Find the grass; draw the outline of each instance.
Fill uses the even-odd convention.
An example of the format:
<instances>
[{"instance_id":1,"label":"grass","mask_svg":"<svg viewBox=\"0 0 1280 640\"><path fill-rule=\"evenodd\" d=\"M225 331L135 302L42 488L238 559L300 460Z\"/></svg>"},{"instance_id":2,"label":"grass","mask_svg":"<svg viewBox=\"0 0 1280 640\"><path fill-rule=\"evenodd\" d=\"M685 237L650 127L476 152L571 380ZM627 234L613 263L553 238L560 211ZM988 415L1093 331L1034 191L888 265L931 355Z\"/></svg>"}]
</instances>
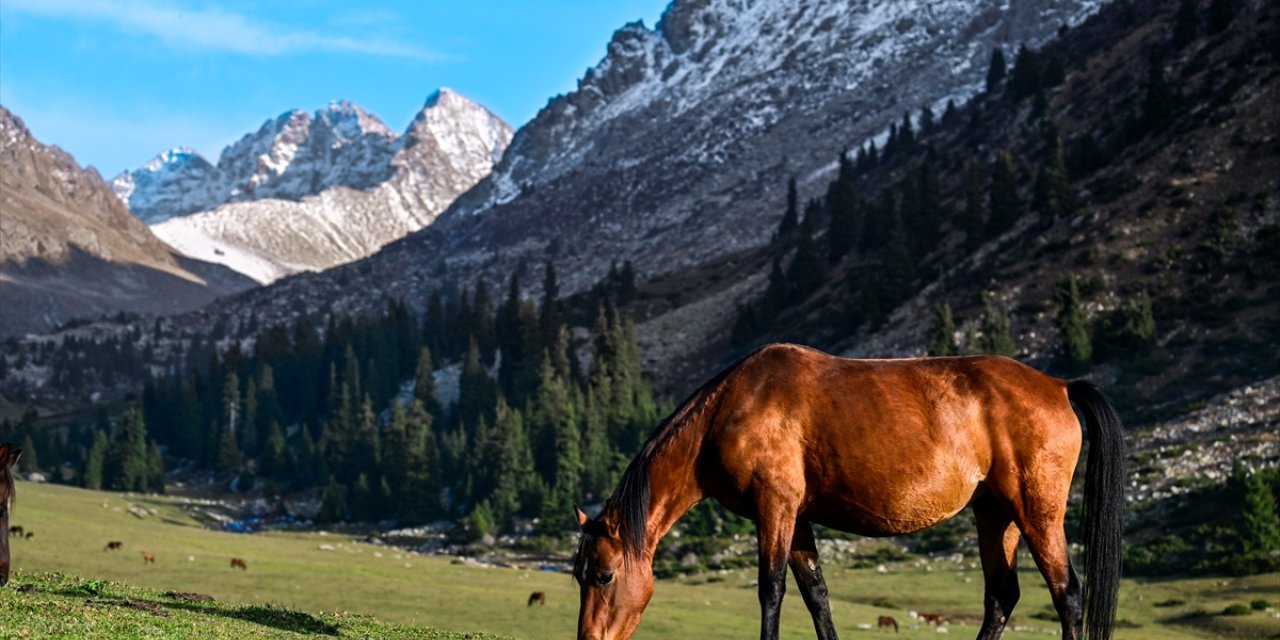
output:
<instances>
[{"instance_id":1,"label":"grass","mask_svg":"<svg viewBox=\"0 0 1280 640\"><path fill-rule=\"evenodd\" d=\"M36 533L32 540L13 540L14 586L37 585L34 593L0 589L0 637L84 637L291 637L295 634L371 637L460 637L428 628L526 638L572 637L576 626L578 590L566 574L476 567L358 542L339 534L299 533L232 534L202 529L173 499L88 491L66 487L22 483L11 522ZM974 637L982 612L981 571L968 559L961 563L934 562L928 571L913 560L889 564L888 574L830 563L825 567L837 629L847 638L873 632L877 616L892 615L902 624L901 638L939 637L930 628L912 626L907 610L944 613L952 634ZM1205 578L1156 581L1125 580L1121 591L1119 639L1266 638L1280 635L1280 618L1263 610L1240 616L1220 615L1231 604L1280 600L1280 573L1246 578ZM751 569L660 581L636 638L736 638L757 635L759 612ZM1020 574L1023 597L1010 621L1019 634L1049 638L1059 630L1042 579L1032 570ZM782 638L813 638L813 629L798 593L792 588L784 603ZM214 604L177 602L160 594L169 590L207 594L217 599ZM525 606L531 591L546 592L546 606ZM155 510L143 519L130 513L129 504ZM101 550L111 539L125 542L120 553ZM230 569L230 557L244 558L249 570ZM156 554L156 564L143 564L141 550ZM148 611L153 604L169 615Z\"/></svg>"}]
</instances>

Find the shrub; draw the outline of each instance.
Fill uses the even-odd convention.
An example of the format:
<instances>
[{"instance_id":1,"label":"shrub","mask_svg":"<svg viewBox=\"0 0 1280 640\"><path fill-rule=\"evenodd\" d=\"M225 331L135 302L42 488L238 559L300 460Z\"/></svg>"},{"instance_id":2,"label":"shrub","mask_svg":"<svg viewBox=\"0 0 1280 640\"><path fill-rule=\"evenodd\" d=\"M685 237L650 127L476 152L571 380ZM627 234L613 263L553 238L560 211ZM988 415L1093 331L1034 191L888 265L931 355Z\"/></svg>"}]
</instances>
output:
<instances>
[{"instance_id":1,"label":"shrub","mask_svg":"<svg viewBox=\"0 0 1280 640\"><path fill-rule=\"evenodd\" d=\"M1227 616L1242 616L1251 614L1251 610L1249 606L1237 603L1228 606L1222 611L1222 615Z\"/></svg>"},{"instance_id":2,"label":"shrub","mask_svg":"<svg viewBox=\"0 0 1280 640\"><path fill-rule=\"evenodd\" d=\"M1250 606L1253 610L1258 611L1264 611L1271 605L1268 601L1264 599L1256 599L1250 602Z\"/></svg>"},{"instance_id":3,"label":"shrub","mask_svg":"<svg viewBox=\"0 0 1280 640\"><path fill-rule=\"evenodd\" d=\"M1158 607L1175 607L1184 605L1186 603L1185 600L1175 598L1170 599L1155 603L1153 606Z\"/></svg>"}]
</instances>

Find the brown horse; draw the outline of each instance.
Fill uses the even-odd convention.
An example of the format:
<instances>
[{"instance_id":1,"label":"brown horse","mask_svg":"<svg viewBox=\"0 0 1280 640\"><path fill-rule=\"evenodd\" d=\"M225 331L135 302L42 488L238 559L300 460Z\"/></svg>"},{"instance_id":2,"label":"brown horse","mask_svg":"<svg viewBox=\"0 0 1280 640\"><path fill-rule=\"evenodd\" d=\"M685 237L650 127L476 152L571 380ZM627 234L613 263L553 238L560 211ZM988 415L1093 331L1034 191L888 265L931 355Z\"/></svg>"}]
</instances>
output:
<instances>
[{"instance_id":1,"label":"brown horse","mask_svg":"<svg viewBox=\"0 0 1280 640\"><path fill-rule=\"evenodd\" d=\"M540 592L531 593L528 600L527 606L531 606L534 604L545 605L545 601L546 597L544 592Z\"/></svg>"},{"instance_id":2,"label":"brown horse","mask_svg":"<svg viewBox=\"0 0 1280 640\"><path fill-rule=\"evenodd\" d=\"M1078 639L1085 622L1091 639L1107 640L1114 619L1125 513L1123 439L1118 416L1104 396L1089 382L1058 380L1007 358L986 356L895 360L845 360L796 345L769 345L742 359L705 384L654 430L597 518L576 509L581 531L574 572L580 587L579 639L610 640L631 637L654 590L652 562L658 542L688 509L707 497L757 522L762 639L776 639L788 564L821 639L836 637L810 522L870 537L913 533L948 519L968 505L975 511L985 580L985 616L978 638L998 638L1019 595L1014 561L1020 536L1026 540L1062 620L1063 638ZM1085 571L1089 581L1085 590L1071 565L1063 523L1071 480L1082 444L1081 427L1071 406L1073 401L1081 410L1090 440L1084 501Z\"/></svg>"},{"instance_id":3,"label":"brown horse","mask_svg":"<svg viewBox=\"0 0 1280 640\"><path fill-rule=\"evenodd\" d=\"M14 448L10 442L0 443L0 588L8 583L10 564L9 535L10 534L9 517L10 510L15 494L13 471L22 454L22 450Z\"/></svg>"},{"instance_id":4,"label":"brown horse","mask_svg":"<svg viewBox=\"0 0 1280 640\"><path fill-rule=\"evenodd\" d=\"M103 552L110 551L112 552L121 550L124 542L118 541L109 541L104 547Z\"/></svg>"},{"instance_id":5,"label":"brown horse","mask_svg":"<svg viewBox=\"0 0 1280 640\"><path fill-rule=\"evenodd\" d=\"M890 616L879 616L877 623L877 630L892 627L895 633L899 633L899 626L896 620Z\"/></svg>"},{"instance_id":6,"label":"brown horse","mask_svg":"<svg viewBox=\"0 0 1280 640\"><path fill-rule=\"evenodd\" d=\"M20 536L24 535L24 529L21 525L8 526L8 533L11 535Z\"/></svg>"},{"instance_id":7,"label":"brown horse","mask_svg":"<svg viewBox=\"0 0 1280 640\"><path fill-rule=\"evenodd\" d=\"M247 571L247 566L245 561L241 558L230 558L230 568L239 568L243 570Z\"/></svg>"},{"instance_id":8,"label":"brown horse","mask_svg":"<svg viewBox=\"0 0 1280 640\"><path fill-rule=\"evenodd\" d=\"M157 558L152 553L145 551L140 551L141 554L144 561L144 565L149 563L154 564Z\"/></svg>"},{"instance_id":9,"label":"brown horse","mask_svg":"<svg viewBox=\"0 0 1280 640\"><path fill-rule=\"evenodd\" d=\"M934 613L921 613L917 615L919 620L927 625L930 624L936 626L944 624L944 618L942 614Z\"/></svg>"}]
</instances>

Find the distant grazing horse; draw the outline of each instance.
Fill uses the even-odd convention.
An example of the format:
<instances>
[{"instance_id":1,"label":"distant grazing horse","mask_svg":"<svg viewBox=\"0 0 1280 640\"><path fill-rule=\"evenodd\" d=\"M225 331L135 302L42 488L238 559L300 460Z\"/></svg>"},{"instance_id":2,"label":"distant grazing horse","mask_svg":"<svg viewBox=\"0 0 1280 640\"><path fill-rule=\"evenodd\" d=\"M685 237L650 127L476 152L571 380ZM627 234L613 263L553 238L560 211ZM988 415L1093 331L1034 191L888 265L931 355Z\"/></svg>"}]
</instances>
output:
<instances>
[{"instance_id":1,"label":"distant grazing horse","mask_svg":"<svg viewBox=\"0 0 1280 640\"><path fill-rule=\"evenodd\" d=\"M145 564L149 563L154 564L156 560L155 556L151 553L146 551L140 551Z\"/></svg>"},{"instance_id":2,"label":"distant grazing horse","mask_svg":"<svg viewBox=\"0 0 1280 640\"><path fill-rule=\"evenodd\" d=\"M8 531L10 535L22 536L24 533L24 529L21 525L8 526Z\"/></svg>"},{"instance_id":3,"label":"distant grazing horse","mask_svg":"<svg viewBox=\"0 0 1280 640\"><path fill-rule=\"evenodd\" d=\"M108 551L112 551L112 552L121 550L124 542L118 541L109 541L105 546L103 550L104 552Z\"/></svg>"},{"instance_id":4,"label":"distant grazing horse","mask_svg":"<svg viewBox=\"0 0 1280 640\"><path fill-rule=\"evenodd\" d=\"M942 614L936 613L927 614L925 613L918 614L918 619L925 624L940 625L944 624L944 618Z\"/></svg>"},{"instance_id":5,"label":"distant grazing horse","mask_svg":"<svg viewBox=\"0 0 1280 640\"><path fill-rule=\"evenodd\" d=\"M25 540L29 540L33 539L35 533L31 531L27 531L25 535Z\"/></svg>"},{"instance_id":6,"label":"distant grazing horse","mask_svg":"<svg viewBox=\"0 0 1280 640\"><path fill-rule=\"evenodd\" d=\"M14 448L11 442L0 443L0 587L6 585L9 577L10 561L9 538L10 533L9 518L10 511L15 495L15 488L13 472L22 454L22 450ZM13 527L20 532L22 527Z\"/></svg>"},{"instance_id":7,"label":"distant grazing horse","mask_svg":"<svg viewBox=\"0 0 1280 640\"><path fill-rule=\"evenodd\" d=\"M538 591L530 594L528 601L527 606L531 606L536 603L540 605L545 605L545 593Z\"/></svg>"},{"instance_id":8,"label":"distant grazing horse","mask_svg":"<svg viewBox=\"0 0 1280 640\"><path fill-rule=\"evenodd\" d=\"M230 563L230 568L239 568L247 571L247 566L244 560L240 558L231 558Z\"/></svg>"},{"instance_id":9,"label":"distant grazing horse","mask_svg":"<svg viewBox=\"0 0 1280 640\"><path fill-rule=\"evenodd\" d=\"M888 616L878 616L877 629L882 629L892 627L895 633L899 633L899 626L895 618Z\"/></svg>"},{"instance_id":10,"label":"distant grazing horse","mask_svg":"<svg viewBox=\"0 0 1280 640\"><path fill-rule=\"evenodd\" d=\"M787 566L791 568L820 640L836 637L811 523L866 536L890 536L918 532L973 507L985 580L983 638L999 637L1018 598L1015 558L1019 537L1025 540L1046 582L1062 623L1062 638L1076 640L1085 625L1091 640L1108 640L1114 620L1125 515L1123 439L1119 417L1103 394L1089 382L1060 380L1004 357L984 356L890 360L843 359L796 345L769 345L754 352L707 382L658 426L622 476L611 498L594 519L577 508L581 534L573 572L580 585L579 639L626 639L634 633L655 586L651 561L659 541L690 508L707 497L757 522L761 639L777 639ZM1063 522L1071 481L1082 445L1082 430L1071 404L1079 408L1090 440L1083 505L1084 566L1089 582L1085 590L1071 565Z\"/></svg>"}]
</instances>

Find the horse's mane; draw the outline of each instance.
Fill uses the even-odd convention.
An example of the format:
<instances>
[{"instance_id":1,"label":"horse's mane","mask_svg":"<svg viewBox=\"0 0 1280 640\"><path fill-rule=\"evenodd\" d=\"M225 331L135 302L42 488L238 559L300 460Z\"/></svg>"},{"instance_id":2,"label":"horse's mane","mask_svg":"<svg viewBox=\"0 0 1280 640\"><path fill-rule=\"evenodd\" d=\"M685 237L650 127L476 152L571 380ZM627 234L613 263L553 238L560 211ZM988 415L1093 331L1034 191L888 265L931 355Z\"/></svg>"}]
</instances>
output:
<instances>
[{"instance_id":1,"label":"horse's mane","mask_svg":"<svg viewBox=\"0 0 1280 640\"><path fill-rule=\"evenodd\" d=\"M0 506L6 505L15 499L16 494L16 486L12 471L7 464L0 464Z\"/></svg>"},{"instance_id":2,"label":"horse's mane","mask_svg":"<svg viewBox=\"0 0 1280 640\"><path fill-rule=\"evenodd\" d=\"M649 467L655 455L689 424L701 416L720 394L725 377L760 350L756 350L727 367L693 393L667 418L657 425L644 445L623 473L613 494L606 506L616 508L620 539L626 560L639 559L643 553L650 497ZM580 576L585 562L583 551L590 540L601 532L589 525L579 538L579 548L575 558L575 576Z\"/></svg>"}]
</instances>

